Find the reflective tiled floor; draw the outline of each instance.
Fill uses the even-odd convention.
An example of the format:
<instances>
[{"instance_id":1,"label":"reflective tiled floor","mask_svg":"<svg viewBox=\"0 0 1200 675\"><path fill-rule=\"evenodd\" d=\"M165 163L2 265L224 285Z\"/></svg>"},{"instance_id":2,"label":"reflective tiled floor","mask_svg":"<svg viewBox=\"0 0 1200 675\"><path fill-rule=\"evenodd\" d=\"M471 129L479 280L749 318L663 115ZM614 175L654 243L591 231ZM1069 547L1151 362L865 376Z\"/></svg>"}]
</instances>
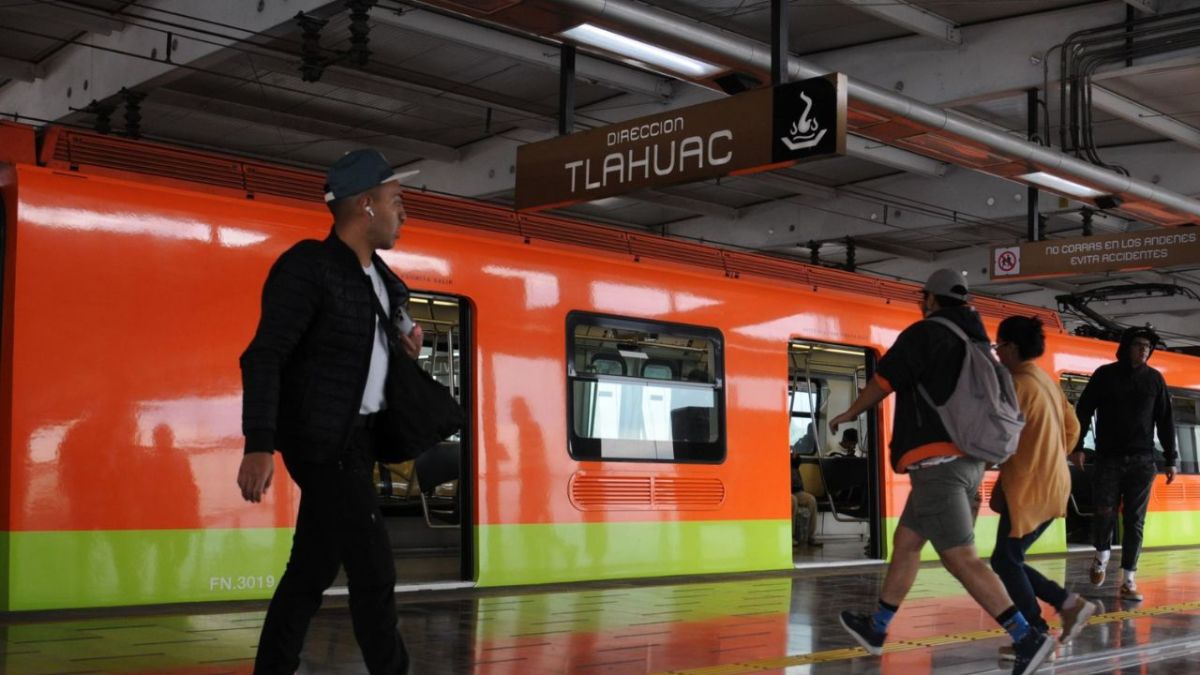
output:
<instances>
[{"instance_id":1,"label":"reflective tiled floor","mask_svg":"<svg viewBox=\"0 0 1200 675\"><path fill-rule=\"evenodd\" d=\"M474 591L402 596L401 625L413 656L415 674L462 673L512 674L573 673L926 673L1004 673L995 652L1007 639L946 572L935 566L924 568L895 621L884 657L868 657L837 625L839 609L872 607L883 574L882 565L835 570L799 570L789 575L713 578L678 584L621 583L534 592ZM3 673L248 673L263 614L263 603L205 608L189 615L147 609L77 615L1 616ZM1143 558L1138 583L1146 598L1140 603L1121 602L1115 594L1119 571L1113 561L1107 586L1095 590L1086 582L1087 555L1036 559L1035 564L1045 573L1104 603L1105 609L1053 665L1054 673L1200 673L1200 549L1148 552ZM312 625L304 656L303 673L363 673L343 598L331 598Z\"/></svg>"}]
</instances>

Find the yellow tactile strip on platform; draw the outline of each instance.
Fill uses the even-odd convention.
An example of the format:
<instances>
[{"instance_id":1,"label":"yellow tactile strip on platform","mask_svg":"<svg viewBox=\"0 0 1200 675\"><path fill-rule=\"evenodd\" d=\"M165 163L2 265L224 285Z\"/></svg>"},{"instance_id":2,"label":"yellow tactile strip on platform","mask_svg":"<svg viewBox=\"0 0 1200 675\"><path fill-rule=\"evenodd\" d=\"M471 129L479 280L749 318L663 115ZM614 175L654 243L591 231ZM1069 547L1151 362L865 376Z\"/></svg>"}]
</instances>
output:
<instances>
[{"instance_id":1,"label":"yellow tactile strip on platform","mask_svg":"<svg viewBox=\"0 0 1200 675\"><path fill-rule=\"evenodd\" d=\"M734 675L740 673L771 670L790 667L845 660L867 656L867 652L860 647L854 647L775 658L682 670L666 671L658 675ZM891 642L885 645L884 653L892 653L951 644L957 644L996 638L1005 634L1002 628L990 629ZM1200 610L1200 600L1152 607L1112 612L1093 616L1087 623L1093 625L1119 622L1124 620ZM1059 627L1056 621L1051 623L1053 627Z\"/></svg>"}]
</instances>

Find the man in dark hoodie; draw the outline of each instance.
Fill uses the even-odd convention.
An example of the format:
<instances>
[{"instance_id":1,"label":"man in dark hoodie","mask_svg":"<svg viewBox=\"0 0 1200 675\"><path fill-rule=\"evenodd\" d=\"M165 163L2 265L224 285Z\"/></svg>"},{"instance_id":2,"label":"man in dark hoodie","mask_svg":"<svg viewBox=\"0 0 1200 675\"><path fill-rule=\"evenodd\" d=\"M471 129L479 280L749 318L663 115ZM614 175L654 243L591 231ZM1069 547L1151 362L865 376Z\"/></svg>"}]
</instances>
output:
<instances>
[{"instance_id":1,"label":"man in dark hoodie","mask_svg":"<svg viewBox=\"0 0 1200 675\"><path fill-rule=\"evenodd\" d=\"M954 445L938 414L917 390L922 384L934 402L940 406L952 396L968 347L950 328L931 321L919 321L906 328L879 362L876 374L846 411L829 422L831 431L859 416L895 391L897 400L889 455L895 471L910 475L911 490L893 539L893 552L875 613L841 612L841 625L871 654L881 655L889 624L915 581L920 565L920 552L927 540L932 543L946 569L958 579L977 602L1012 636L1015 658L1013 674L1033 673L1053 648L1053 638L1029 624L1008 595L1001 580L979 556L974 545L974 505L985 467L983 461L967 456ZM977 312L967 304L969 296L966 279L955 270L939 269L930 276L922 291L921 307L924 318L945 318L955 323L972 341L989 341Z\"/></svg>"},{"instance_id":2,"label":"man in dark hoodie","mask_svg":"<svg viewBox=\"0 0 1200 675\"><path fill-rule=\"evenodd\" d=\"M1154 435L1155 427L1163 450L1168 485L1175 479L1177 456L1170 398L1163 376L1147 363L1159 338L1150 328L1130 328L1123 332L1117 351L1117 361L1100 367L1093 373L1076 406L1082 432L1072 460L1083 467L1082 440L1091 425L1093 414L1097 416L1096 443L1096 468L1094 479L1095 516L1093 522L1093 544L1097 552L1090 569L1090 581L1098 587L1103 584L1110 555L1110 542L1117 506L1121 505L1124 528L1121 562L1124 577L1119 593L1125 600L1140 601L1143 596L1137 589L1134 577L1140 552L1146 511L1156 473Z\"/></svg>"},{"instance_id":3,"label":"man in dark hoodie","mask_svg":"<svg viewBox=\"0 0 1200 675\"><path fill-rule=\"evenodd\" d=\"M271 268L262 291L261 316L255 336L241 358L245 452L236 480L245 500L258 504L273 482L276 449L301 494L290 558L267 610L258 644L254 671L255 675L292 675L299 666L305 635L340 567L346 568L351 619L367 671L373 675L401 675L407 672L409 659L397 626L394 559L372 479L377 414L387 406L385 390L389 358L418 358L424 337L420 326L406 326L393 352L383 318L395 316L409 301L408 288L375 251L393 249L406 215L398 175L379 151L364 149L346 154L328 170L325 200L335 221L325 241L302 240L283 253Z\"/></svg>"}]
</instances>

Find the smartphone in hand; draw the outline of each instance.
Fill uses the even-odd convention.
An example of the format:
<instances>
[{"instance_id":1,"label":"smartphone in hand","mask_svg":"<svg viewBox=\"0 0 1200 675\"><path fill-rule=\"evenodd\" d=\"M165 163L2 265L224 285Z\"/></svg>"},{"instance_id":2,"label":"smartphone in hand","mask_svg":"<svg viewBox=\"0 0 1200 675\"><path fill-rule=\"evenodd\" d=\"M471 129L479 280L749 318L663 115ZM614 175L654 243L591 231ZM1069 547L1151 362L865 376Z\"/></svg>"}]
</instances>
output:
<instances>
[{"instance_id":1,"label":"smartphone in hand","mask_svg":"<svg viewBox=\"0 0 1200 675\"><path fill-rule=\"evenodd\" d=\"M415 325L414 322L404 307L397 307L394 317L394 322L396 327L400 334L406 336L411 334Z\"/></svg>"}]
</instances>

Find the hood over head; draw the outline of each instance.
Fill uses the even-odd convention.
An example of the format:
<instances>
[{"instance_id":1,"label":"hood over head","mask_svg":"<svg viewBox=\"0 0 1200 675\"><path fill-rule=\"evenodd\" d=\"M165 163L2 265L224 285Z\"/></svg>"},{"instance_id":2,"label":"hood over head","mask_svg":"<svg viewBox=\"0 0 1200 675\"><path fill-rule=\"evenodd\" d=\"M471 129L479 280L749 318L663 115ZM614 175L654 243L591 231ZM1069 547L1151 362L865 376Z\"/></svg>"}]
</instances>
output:
<instances>
[{"instance_id":1,"label":"hood over head","mask_svg":"<svg viewBox=\"0 0 1200 675\"><path fill-rule=\"evenodd\" d=\"M1152 356L1160 341L1159 337L1155 331L1148 327L1130 327L1123 331L1116 353L1117 360L1122 363L1128 363L1128 357L1129 347L1136 338L1145 338L1149 340L1151 345L1150 358Z\"/></svg>"}]
</instances>

